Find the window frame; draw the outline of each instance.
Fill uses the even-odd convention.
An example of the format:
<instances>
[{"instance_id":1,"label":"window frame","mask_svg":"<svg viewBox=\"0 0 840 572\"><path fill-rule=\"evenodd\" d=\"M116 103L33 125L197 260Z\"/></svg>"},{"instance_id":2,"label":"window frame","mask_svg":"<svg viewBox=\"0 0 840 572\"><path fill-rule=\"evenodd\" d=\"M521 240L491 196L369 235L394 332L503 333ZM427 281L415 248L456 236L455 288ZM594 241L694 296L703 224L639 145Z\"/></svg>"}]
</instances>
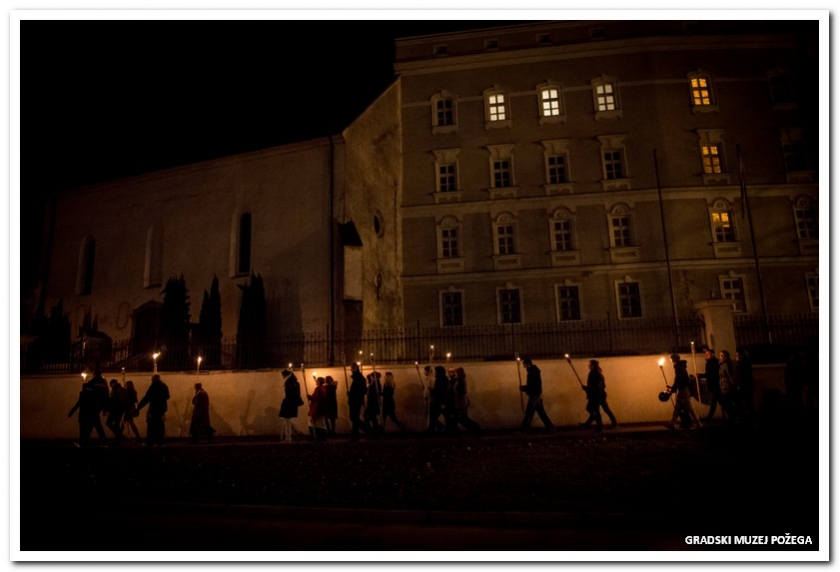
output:
<instances>
[{"instance_id":1,"label":"window frame","mask_svg":"<svg viewBox=\"0 0 840 572\"><path fill-rule=\"evenodd\" d=\"M810 306L812 312L819 312L819 276L818 272L805 272L805 284ZM813 280L815 283L811 284Z\"/></svg>"},{"instance_id":2,"label":"window frame","mask_svg":"<svg viewBox=\"0 0 840 572\"><path fill-rule=\"evenodd\" d=\"M464 297L465 291L462 289L451 288L439 292L439 312L440 326L443 328L452 328L461 327L466 325L465 308ZM447 304L446 297L456 295L458 296L457 313L460 318L460 323L447 323L447 308L452 307L452 304Z\"/></svg>"},{"instance_id":3,"label":"window frame","mask_svg":"<svg viewBox=\"0 0 840 572\"><path fill-rule=\"evenodd\" d=\"M645 314L642 293L641 285L640 281L635 280L628 276L620 280L615 281L615 299L618 319L623 320L630 320L643 318ZM636 309L638 313L624 314L627 307L631 310ZM626 293L622 290L635 288L635 292ZM626 299L630 301L630 304L625 304ZM627 297L631 295L635 295L633 299Z\"/></svg>"},{"instance_id":4,"label":"window frame","mask_svg":"<svg viewBox=\"0 0 840 572\"><path fill-rule=\"evenodd\" d=\"M619 90L619 84L616 78L603 75L597 78L593 78L590 82L592 94L593 109L596 120L604 119L623 118L623 112ZM605 98L611 98L611 103L602 102L598 99L602 97ZM603 94L598 92L603 90Z\"/></svg>"},{"instance_id":5,"label":"window frame","mask_svg":"<svg viewBox=\"0 0 840 572\"><path fill-rule=\"evenodd\" d=\"M572 282L568 280L561 284L555 284L555 299L557 323L581 321L583 318L581 296L581 289L580 284ZM572 299L576 305L572 312L576 311L576 316L569 317L565 317L564 310L564 298L561 294L561 290L566 291L575 291L575 296L567 299Z\"/></svg>"},{"instance_id":6,"label":"window frame","mask_svg":"<svg viewBox=\"0 0 840 572\"><path fill-rule=\"evenodd\" d=\"M463 224L461 220L453 215L446 215L436 222L436 252L437 256L436 261L438 273L442 273L463 272L465 263L463 237ZM454 240L456 252L453 253L453 249L451 244ZM454 230L455 236L445 236ZM450 243L448 249L446 243Z\"/></svg>"},{"instance_id":7,"label":"window frame","mask_svg":"<svg viewBox=\"0 0 840 572\"><path fill-rule=\"evenodd\" d=\"M524 310L523 305L522 292L520 287L508 284L503 287L496 287L497 314L498 325L505 325L520 324L524 323ZM516 292L516 300L514 301L516 305L515 311L518 316L518 321L508 320L506 318L505 306L513 302L502 299L504 294Z\"/></svg>"},{"instance_id":8,"label":"window frame","mask_svg":"<svg viewBox=\"0 0 840 572\"><path fill-rule=\"evenodd\" d=\"M536 87L538 110L539 124L542 125L560 123L566 123L566 112L563 85L549 81L540 84ZM556 113L547 113L546 103L549 102L548 109L553 109L550 102L556 102ZM545 97L546 92L556 91L553 97Z\"/></svg>"},{"instance_id":9,"label":"window frame","mask_svg":"<svg viewBox=\"0 0 840 572\"><path fill-rule=\"evenodd\" d=\"M509 91L498 86L494 86L485 90L483 94L485 114L485 129L498 128L509 128L512 126L511 105ZM503 117L498 117L499 113L500 107ZM491 100L501 98L501 102Z\"/></svg>"},{"instance_id":10,"label":"window frame","mask_svg":"<svg viewBox=\"0 0 840 572\"><path fill-rule=\"evenodd\" d=\"M693 113L701 113L718 112L719 108L716 93L712 79L711 74L703 70L697 70L687 74L689 102Z\"/></svg>"},{"instance_id":11,"label":"window frame","mask_svg":"<svg viewBox=\"0 0 840 572\"><path fill-rule=\"evenodd\" d=\"M735 224L734 207L725 199L720 198L713 202L709 209L709 217L712 239L714 243L729 244L739 242L738 230Z\"/></svg>"},{"instance_id":12,"label":"window frame","mask_svg":"<svg viewBox=\"0 0 840 572\"><path fill-rule=\"evenodd\" d=\"M433 95L431 99L431 112L432 134L457 132L458 128L458 108L456 95L445 90ZM440 112L437 106L448 101L451 105L450 112L452 123L444 123L440 121Z\"/></svg>"},{"instance_id":13,"label":"window frame","mask_svg":"<svg viewBox=\"0 0 840 572\"><path fill-rule=\"evenodd\" d=\"M729 274L719 276L719 286L721 294L721 298L725 300L732 300L732 309L733 313L748 313L747 295L746 288L746 283L744 275L739 275L732 272L727 273ZM736 283L740 285L740 290L734 289L731 286ZM735 296L737 292L741 296ZM725 287L728 283L730 287Z\"/></svg>"}]
</instances>

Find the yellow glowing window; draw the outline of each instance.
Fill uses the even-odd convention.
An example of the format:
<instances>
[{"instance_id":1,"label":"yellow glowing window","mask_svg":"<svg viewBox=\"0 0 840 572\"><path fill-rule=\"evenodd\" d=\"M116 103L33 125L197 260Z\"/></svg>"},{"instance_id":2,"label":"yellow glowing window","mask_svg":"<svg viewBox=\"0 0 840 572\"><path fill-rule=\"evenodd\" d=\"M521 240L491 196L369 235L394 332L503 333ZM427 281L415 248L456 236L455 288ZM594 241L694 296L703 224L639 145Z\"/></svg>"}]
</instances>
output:
<instances>
[{"instance_id":1,"label":"yellow glowing window","mask_svg":"<svg viewBox=\"0 0 840 572\"><path fill-rule=\"evenodd\" d=\"M707 78L693 78L691 81L691 88L693 104L699 106L711 105L711 99L710 90Z\"/></svg>"},{"instance_id":2,"label":"yellow glowing window","mask_svg":"<svg viewBox=\"0 0 840 572\"><path fill-rule=\"evenodd\" d=\"M490 121L502 121L506 119L506 111L505 96L502 94L489 95L488 101L489 105L489 113Z\"/></svg>"},{"instance_id":3,"label":"yellow glowing window","mask_svg":"<svg viewBox=\"0 0 840 572\"><path fill-rule=\"evenodd\" d=\"M552 88L542 90L541 94L542 98L542 116L556 116L560 114L560 108L559 93L558 89Z\"/></svg>"},{"instance_id":4,"label":"yellow glowing window","mask_svg":"<svg viewBox=\"0 0 840 572\"><path fill-rule=\"evenodd\" d=\"M707 174L715 174L722 173L722 163L719 145L703 145L701 148L703 167L703 172Z\"/></svg>"},{"instance_id":5,"label":"yellow glowing window","mask_svg":"<svg viewBox=\"0 0 840 572\"><path fill-rule=\"evenodd\" d=\"M616 102L613 85L608 83L595 86L597 107L597 111L610 111L616 109Z\"/></svg>"},{"instance_id":6,"label":"yellow glowing window","mask_svg":"<svg viewBox=\"0 0 840 572\"><path fill-rule=\"evenodd\" d=\"M717 242L730 242L735 240L734 231L731 220L731 213L728 211L718 211L712 213L712 219L714 235Z\"/></svg>"}]
</instances>

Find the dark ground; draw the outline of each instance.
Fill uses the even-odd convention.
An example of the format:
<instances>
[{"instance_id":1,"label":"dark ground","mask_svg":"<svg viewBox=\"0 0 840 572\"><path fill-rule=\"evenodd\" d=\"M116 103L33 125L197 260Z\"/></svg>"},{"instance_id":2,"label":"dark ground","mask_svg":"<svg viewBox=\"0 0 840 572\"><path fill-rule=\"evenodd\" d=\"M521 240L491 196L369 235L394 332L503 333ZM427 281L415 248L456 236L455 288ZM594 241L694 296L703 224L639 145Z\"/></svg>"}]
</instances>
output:
<instances>
[{"instance_id":1,"label":"dark ground","mask_svg":"<svg viewBox=\"0 0 840 572\"><path fill-rule=\"evenodd\" d=\"M271 439L221 438L207 445L172 439L163 448L127 444L117 447L78 449L70 442L22 442L20 475L21 515L21 550L50 551L87 550L462 550L707 550L715 547L686 547L685 535L810 535L814 543L796 549L818 550L819 465L817 426L738 429L716 425L698 430L667 431L660 425L643 425L597 434L577 428L523 435L504 431L452 438L387 435L384 439L350 442L345 435L321 444L302 436L291 445ZM758 550L791 550L795 547L759 546Z\"/></svg>"}]
</instances>

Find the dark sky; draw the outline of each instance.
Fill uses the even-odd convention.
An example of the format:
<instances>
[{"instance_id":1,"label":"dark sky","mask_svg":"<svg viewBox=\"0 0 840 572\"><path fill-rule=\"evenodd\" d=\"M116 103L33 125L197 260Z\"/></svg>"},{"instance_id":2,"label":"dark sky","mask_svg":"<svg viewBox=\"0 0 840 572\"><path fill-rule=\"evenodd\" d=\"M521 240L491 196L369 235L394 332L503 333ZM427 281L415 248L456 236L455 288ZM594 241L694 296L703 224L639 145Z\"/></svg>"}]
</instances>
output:
<instances>
[{"instance_id":1,"label":"dark sky","mask_svg":"<svg viewBox=\"0 0 840 572\"><path fill-rule=\"evenodd\" d=\"M341 132L393 79L394 38L500 25L511 22L423 20L382 21L324 20L294 21L79 21L58 20L21 22L21 195L22 270L25 285L37 258L34 247L40 226L42 198L51 192Z\"/></svg>"}]
</instances>

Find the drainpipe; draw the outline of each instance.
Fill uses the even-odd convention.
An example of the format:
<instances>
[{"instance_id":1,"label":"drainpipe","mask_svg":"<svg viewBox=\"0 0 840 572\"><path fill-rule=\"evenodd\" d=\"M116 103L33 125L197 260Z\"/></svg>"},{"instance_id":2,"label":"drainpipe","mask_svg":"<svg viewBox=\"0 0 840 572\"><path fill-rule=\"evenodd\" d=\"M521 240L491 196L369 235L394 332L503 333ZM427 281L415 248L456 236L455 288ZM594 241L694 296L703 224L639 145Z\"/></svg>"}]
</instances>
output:
<instances>
[{"instance_id":1,"label":"drainpipe","mask_svg":"<svg viewBox=\"0 0 840 572\"><path fill-rule=\"evenodd\" d=\"M329 218L328 222L329 226L328 232L329 240L329 304L328 349L328 362L331 367L335 364L335 345L334 343L335 335L335 230L334 209L335 157L333 136L329 136L329 165L330 169L329 198Z\"/></svg>"}]
</instances>

